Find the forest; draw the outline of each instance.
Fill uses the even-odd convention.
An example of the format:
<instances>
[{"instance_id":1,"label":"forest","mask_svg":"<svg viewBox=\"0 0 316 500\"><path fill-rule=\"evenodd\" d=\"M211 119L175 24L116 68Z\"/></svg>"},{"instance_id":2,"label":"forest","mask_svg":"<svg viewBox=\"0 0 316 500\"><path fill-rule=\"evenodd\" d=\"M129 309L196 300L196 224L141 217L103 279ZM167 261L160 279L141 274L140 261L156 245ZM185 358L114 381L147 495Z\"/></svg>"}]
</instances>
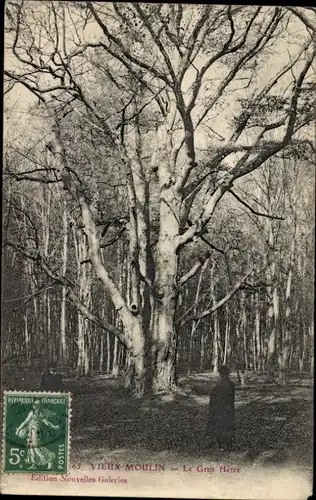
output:
<instances>
[{"instance_id":1,"label":"forest","mask_svg":"<svg viewBox=\"0 0 316 500\"><path fill-rule=\"evenodd\" d=\"M262 375L285 387L292 373L311 376L314 370L313 305L314 271L315 119L315 12L307 8L243 5L190 5L174 4L7 1L5 25L3 217L2 284L2 370L12 378L27 373L39 373L54 359L65 376L83 379L100 374L121 378L137 398L150 393L176 392L180 377L207 372L217 373L220 364L228 364L244 383L251 374Z\"/></svg>"}]
</instances>

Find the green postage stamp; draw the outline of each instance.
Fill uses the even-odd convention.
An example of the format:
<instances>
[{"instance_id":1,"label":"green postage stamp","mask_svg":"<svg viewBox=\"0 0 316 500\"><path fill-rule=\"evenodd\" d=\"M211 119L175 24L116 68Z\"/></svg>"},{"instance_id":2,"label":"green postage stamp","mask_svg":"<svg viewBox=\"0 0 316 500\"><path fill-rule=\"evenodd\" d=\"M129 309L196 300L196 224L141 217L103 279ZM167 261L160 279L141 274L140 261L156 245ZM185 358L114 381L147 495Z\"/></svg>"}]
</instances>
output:
<instances>
[{"instance_id":1,"label":"green postage stamp","mask_svg":"<svg viewBox=\"0 0 316 500\"><path fill-rule=\"evenodd\" d=\"M28 473L63 474L68 473L70 436L71 398L70 393L4 391L3 472L8 473Z\"/></svg>"}]
</instances>

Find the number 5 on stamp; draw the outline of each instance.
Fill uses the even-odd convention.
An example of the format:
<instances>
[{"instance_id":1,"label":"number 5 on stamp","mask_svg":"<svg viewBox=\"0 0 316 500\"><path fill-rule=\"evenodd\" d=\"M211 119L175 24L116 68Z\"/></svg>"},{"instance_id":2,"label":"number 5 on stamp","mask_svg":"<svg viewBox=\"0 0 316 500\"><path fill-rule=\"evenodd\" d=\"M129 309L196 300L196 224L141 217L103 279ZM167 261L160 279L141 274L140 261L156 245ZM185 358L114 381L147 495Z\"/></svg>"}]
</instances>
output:
<instances>
[{"instance_id":1,"label":"number 5 on stamp","mask_svg":"<svg viewBox=\"0 0 316 500\"><path fill-rule=\"evenodd\" d=\"M70 436L71 396L66 393L4 391L4 422L3 445L3 472L8 473L32 473L55 474L64 474L68 473Z\"/></svg>"}]
</instances>

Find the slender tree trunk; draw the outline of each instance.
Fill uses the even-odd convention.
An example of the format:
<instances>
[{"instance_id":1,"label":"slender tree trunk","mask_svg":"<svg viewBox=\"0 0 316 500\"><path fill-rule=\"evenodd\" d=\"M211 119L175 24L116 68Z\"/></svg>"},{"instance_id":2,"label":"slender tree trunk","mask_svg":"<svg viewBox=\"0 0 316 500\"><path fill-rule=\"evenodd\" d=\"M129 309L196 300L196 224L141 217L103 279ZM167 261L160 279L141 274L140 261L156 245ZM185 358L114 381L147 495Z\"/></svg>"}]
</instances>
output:
<instances>
[{"instance_id":1,"label":"slender tree trunk","mask_svg":"<svg viewBox=\"0 0 316 500\"><path fill-rule=\"evenodd\" d=\"M255 296L253 293L251 296L251 320L249 320L249 325L251 325L251 330L252 334L251 337L252 357L252 369L255 374L257 371L257 363L256 342L256 333L255 329L252 325L252 321L253 313L255 310ZM254 317L255 319L255 314Z\"/></svg>"},{"instance_id":2,"label":"slender tree trunk","mask_svg":"<svg viewBox=\"0 0 316 500\"><path fill-rule=\"evenodd\" d=\"M246 297L245 292L241 292L241 297L240 301L241 313L240 327L242 336L242 354L243 360L242 358L241 381L241 386L245 385L245 381L246 379L249 366L248 365L248 356L247 333L247 326L246 303Z\"/></svg>"},{"instance_id":3,"label":"slender tree trunk","mask_svg":"<svg viewBox=\"0 0 316 500\"><path fill-rule=\"evenodd\" d=\"M292 342L291 349L289 357L289 370L292 370L293 358L294 353L295 349L294 345Z\"/></svg>"},{"instance_id":4,"label":"slender tree trunk","mask_svg":"<svg viewBox=\"0 0 316 500\"><path fill-rule=\"evenodd\" d=\"M110 366L111 364L111 352L110 335L108 331L107 334L107 358L106 369L106 373L109 374L111 370Z\"/></svg>"},{"instance_id":5,"label":"slender tree trunk","mask_svg":"<svg viewBox=\"0 0 316 500\"><path fill-rule=\"evenodd\" d=\"M218 372L219 364L219 339L220 335L219 328L219 324L217 310L213 315L213 329L214 333L213 342L214 349L213 354L213 373L217 373Z\"/></svg>"},{"instance_id":6,"label":"slender tree trunk","mask_svg":"<svg viewBox=\"0 0 316 500\"><path fill-rule=\"evenodd\" d=\"M99 371L101 372L103 371L104 355L104 335L101 335L100 340L100 348L99 365Z\"/></svg>"},{"instance_id":7,"label":"slender tree trunk","mask_svg":"<svg viewBox=\"0 0 316 500\"><path fill-rule=\"evenodd\" d=\"M226 306L226 316L225 335L224 347L223 364L226 365L227 363L228 353L230 337L230 323L229 308L227 304Z\"/></svg>"},{"instance_id":8,"label":"slender tree trunk","mask_svg":"<svg viewBox=\"0 0 316 500\"><path fill-rule=\"evenodd\" d=\"M303 339L300 357L299 362L299 370L302 377L304 371L306 359L306 355L307 347L308 336L304 328L303 335Z\"/></svg>"},{"instance_id":9,"label":"slender tree trunk","mask_svg":"<svg viewBox=\"0 0 316 500\"><path fill-rule=\"evenodd\" d=\"M212 329L213 333L213 348L212 365L212 369L213 373L217 373L219 366L219 342L220 336L218 314L216 310L212 315L210 319L212 323L213 327ZM211 269L211 286L210 293L211 297L210 300L213 307L216 303L214 274L215 262L213 262Z\"/></svg>"},{"instance_id":10,"label":"slender tree trunk","mask_svg":"<svg viewBox=\"0 0 316 500\"><path fill-rule=\"evenodd\" d=\"M314 331L313 322L309 327L310 345L310 373L312 377L314 374Z\"/></svg>"},{"instance_id":11,"label":"slender tree trunk","mask_svg":"<svg viewBox=\"0 0 316 500\"><path fill-rule=\"evenodd\" d=\"M191 330L190 329L189 340L189 347L188 370L188 374L190 374L192 370L192 359L193 355L194 337L199 324L199 321L192 321ZM193 315L195 316L197 312L198 301L199 301L200 292L203 276L208 265L209 258L208 260L207 258L203 265L200 272L196 290L194 305L193 310Z\"/></svg>"},{"instance_id":12,"label":"slender tree trunk","mask_svg":"<svg viewBox=\"0 0 316 500\"><path fill-rule=\"evenodd\" d=\"M87 266L82 264L83 261L87 260L87 245L85 236L81 231L75 232L74 230L74 237L76 253L79 285L79 295L83 303L88 307L90 307L91 297L91 291L90 274L88 274ZM78 375L80 376L88 374L90 369L89 348L88 339L87 339L89 324L78 310L78 338L77 343L78 347L77 368Z\"/></svg>"},{"instance_id":13,"label":"slender tree trunk","mask_svg":"<svg viewBox=\"0 0 316 500\"><path fill-rule=\"evenodd\" d=\"M283 330L282 349L280 368L280 380L283 385L286 385L289 366L289 360L292 344L291 307L291 301L292 283L295 260L296 260L296 250L297 246L296 242L297 238L297 215L295 211L297 207L298 196L297 183L294 183L294 187L292 193L289 193L290 203L293 213L293 232L291 245L289 259L288 272L285 295L285 318Z\"/></svg>"},{"instance_id":14,"label":"slender tree trunk","mask_svg":"<svg viewBox=\"0 0 316 500\"><path fill-rule=\"evenodd\" d=\"M274 378L274 374L277 368L277 341L279 322L279 293L278 286L276 283L276 263L273 259L269 267L267 275L268 282L273 284L268 286L268 293L269 297L271 297L268 309L267 323L268 327L269 335L267 347L267 368L268 376Z\"/></svg>"},{"instance_id":15,"label":"slender tree trunk","mask_svg":"<svg viewBox=\"0 0 316 500\"><path fill-rule=\"evenodd\" d=\"M261 336L260 303L260 294L257 292L255 295L255 337L256 349L257 359L256 357L257 364L256 368L261 374L263 371L263 355L261 341Z\"/></svg>"},{"instance_id":16,"label":"slender tree trunk","mask_svg":"<svg viewBox=\"0 0 316 500\"><path fill-rule=\"evenodd\" d=\"M236 363L236 369L237 373L238 381L241 382L240 370L241 360L241 356L243 360L243 356L240 355L243 353L240 353L241 349L240 334L240 327L241 317L239 317L236 322L235 331L236 340L235 341Z\"/></svg>"},{"instance_id":17,"label":"slender tree trunk","mask_svg":"<svg viewBox=\"0 0 316 500\"><path fill-rule=\"evenodd\" d=\"M85 341L84 334L83 319L82 315L79 313L77 313L77 326L78 330L77 335L78 355L77 360L77 376L81 377L82 376L84 375L84 361Z\"/></svg>"},{"instance_id":18,"label":"slender tree trunk","mask_svg":"<svg viewBox=\"0 0 316 500\"><path fill-rule=\"evenodd\" d=\"M84 320L84 329L85 339L84 358L84 375L86 375L91 371L90 358L90 354L92 350L91 347L91 340L89 343L89 338L86 334L87 328L87 322L88 321Z\"/></svg>"},{"instance_id":19,"label":"slender tree trunk","mask_svg":"<svg viewBox=\"0 0 316 500\"><path fill-rule=\"evenodd\" d=\"M282 347L282 353L280 371L280 381L284 386L287 381L287 373L289 369L289 358L291 350L291 289L293 269L293 263L295 247L295 234L294 236L291 250L289 270L287 280L285 303L286 310L285 312L284 333Z\"/></svg>"},{"instance_id":20,"label":"slender tree trunk","mask_svg":"<svg viewBox=\"0 0 316 500\"><path fill-rule=\"evenodd\" d=\"M188 359L188 363L187 372L188 376L191 372L192 370L192 365L193 347L193 342L195 327L196 322L192 320L192 324L191 329L189 335L189 342Z\"/></svg>"},{"instance_id":21,"label":"slender tree trunk","mask_svg":"<svg viewBox=\"0 0 316 500\"><path fill-rule=\"evenodd\" d=\"M203 372L204 368L205 356L205 330L203 329L201 333L201 337L200 356L200 372Z\"/></svg>"},{"instance_id":22,"label":"slender tree trunk","mask_svg":"<svg viewBox=\"0 0 316 500\"><path fill-rule=\"evenodd\" d=\"M124 357L124 347L121 345L119 348L119 367L121 371L123 369Z\"/></svg>"},{"instance_id":23,"label":"slender tree trunk","mask_svg":"<svg viewBox=\"0 0 316 500\"><path fill-rule=\"evenodd\" d=\"M27 364L28 367L30 365L31 355L31 346L29 329L28 314L27 308L24 315L24 336L25 348L25 352Z\"/></svg>"},{"instance_id":24,"label":"slender tree trunk","mask_svg":"<svg viewBox=\"0 0 316 500\"><path fill-rule=\"evenodd\" d=\"M46 212L44 214L44 208L42 211L42 221L43 233L44 249L44 253L45 257L48 257L50 241L50 215L51 207L52 193L50 189L47 192ZM46 340L46 363L49 363L49 360L52 360L52 344L51 333L50 298L49 291L44 291L45 316L46 320L45 322L46 330L45 334Z\"/></svg>"},{"instance_id":25,"label":"slender tree trunk","mask_svg":"<svg viewBox=\"0 0 316 500\"><path fill-rule=\"evenodd\" d=\"M119 375L119 370L118 351L118 341L117 337L115 337L114 342L113 356L112 373L113 376L116 377Z\"/></svg>"},{"instance_id":26,"label":"slender tree trunk","mask_svg":"<svg viewBox=\"0 0 316 500\"><path fill-rule=\"evenodd\" d=\"M67 291L65 286L62 287L60 323L60 358L61 364L64 370L68 365L68 358L66 336L66 293ZM67 205L65 199L63 202L63 238L62 261L62 272L64 277L66 275L67 267L68 241L68 226Z\"/></svg>"},{"instance_id":27,"label":"slender tree trunk","mask_svg":"<svg viewBox=\"0 0 316 500\"><path fill-rule=\"evenodd\" d=\"M32 349L32 338L29 321L29 308L27 307L25 308L24 317L24 333L25 353L25 357L28 368L29 367L31 363ZM25 272L28 273L31 267L30 263L27 261L25 264ZM31 290L32 292L32 288L31 286Z\"/></svg>"}]
</instances>

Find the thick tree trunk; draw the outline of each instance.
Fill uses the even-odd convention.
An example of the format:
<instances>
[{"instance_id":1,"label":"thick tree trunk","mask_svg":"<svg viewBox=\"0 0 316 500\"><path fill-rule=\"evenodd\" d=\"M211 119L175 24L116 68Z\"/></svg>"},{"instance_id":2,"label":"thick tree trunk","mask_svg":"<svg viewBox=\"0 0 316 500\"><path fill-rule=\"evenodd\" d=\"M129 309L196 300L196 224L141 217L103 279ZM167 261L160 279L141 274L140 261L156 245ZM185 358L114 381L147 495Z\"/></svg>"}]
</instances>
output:
<instances>
[{"instance_id":1,"label":"thick tree trunk","mask_svg":"<svg viewBox=\"0 0 316 500\"><path fill-rule=\"evenodd\" d=\"M168 392L174 388L176 384L175 382L176 370L177 334L174 323L176 303L176 297L168 299L164 298L157 305L156 314L157 319L154 325L152 355L150 359L152 365L146 367L149 372L147 379L149 386L145 389L156 392L164 391Z\"/></svg>"},{"instance_id":2,"label":"thick tree trunk","mask_svg":"<svg viewBox=\"0 0 316 500\"><path fill-rule=\"evenodd\" d=\"M179 231L180 197L170 185L170 171L163 164L159 171L160 189L160 227L157 245L156 258L155 291L152 303L150 328L152 335L152 339L150 347L150 365L147 370L148 389L156 391L170 391L176 386L176 369L177 334L175 326L176 309L179 291L177 285L178 261L178 253L176 243L176 238Z\"/></svg>"},{"instance_id":3,"label":"thick tree trunk","mask_svg":"<svg viewBox=\"0 0 316 500\"><path fill-rule=\"evenodd\" d=\"M128 355L127 360L127 369L125 377L125 387L132 390L133 394L136 398L140 397L146 393L146 364L145 349L141 349L139 344L137 353L133 353L133 355Z\"/></svg>"},{"instance_id":4,"label":"thick tree trunk","mask_svg":"<svg viewBox=\"0 0 316 500\"><path fill-rule=\"evenodd\" d=\"M152 355L150 359L151 365L147 366L147 370L151 372L147 379L149 386L145 389L156 392L168 392L175 387L176 369L177 333L175 327L175 323L176 297L172 297L168 296L162 298L156 305L157 308L155 312L157 319L154 324L153 337L153 342Z\"/></svg>"}]
</instances>

